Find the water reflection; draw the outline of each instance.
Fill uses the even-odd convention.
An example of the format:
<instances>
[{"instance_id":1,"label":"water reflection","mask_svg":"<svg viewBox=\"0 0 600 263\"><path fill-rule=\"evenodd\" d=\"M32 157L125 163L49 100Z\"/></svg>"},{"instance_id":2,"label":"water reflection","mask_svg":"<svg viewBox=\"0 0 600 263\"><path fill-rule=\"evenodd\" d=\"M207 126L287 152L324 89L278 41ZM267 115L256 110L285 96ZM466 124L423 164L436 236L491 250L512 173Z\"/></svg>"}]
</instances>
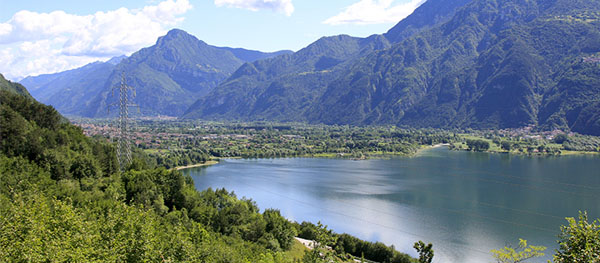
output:
<instances>
[{"instance_id":1,"label":"water reflection","mask_svg":"<svg viewBox=\"0 0 600 263\"><path fill-rule=\"evenodd\" d=\"M600 217L600 206L597 201L600 191L600 158L587 156L549 157L530 157L448 151L442 148L422 152L418 157L361 161L326 159L285 159L229 160L208 168L190 169L183 172L193 176L198 189L226 187L241 196L251 197L262 208L276 208L281 210L283 215L295 221L321 221L339 233L346 232L364 239L394 244L398 250L415 255L411 245L418 240L434 243L436 254L435 262L492 262L488 251L516 242L521 238L528 239L530 243L549 247L548 254L556 247L555 241L564 217L576 217L579 210L587 210L592 218Z\"/></svg>"}]
</instances>

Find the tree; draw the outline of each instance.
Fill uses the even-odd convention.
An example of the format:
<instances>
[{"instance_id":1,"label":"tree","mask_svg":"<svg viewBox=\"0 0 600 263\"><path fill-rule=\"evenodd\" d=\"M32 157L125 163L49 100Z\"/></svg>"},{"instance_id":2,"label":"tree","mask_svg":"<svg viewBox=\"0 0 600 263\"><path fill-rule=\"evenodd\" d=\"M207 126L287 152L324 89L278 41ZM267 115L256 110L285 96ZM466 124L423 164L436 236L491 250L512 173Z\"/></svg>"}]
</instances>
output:
<instances>
[{"instance_id":1,"label":"tree","mask_svg":"<svg viewBox=\"0 0 600 263\"><path fill-rule=\"evenodd\" d=\"M529 259L537 257L544 256L543 250L544 252L547 248L543 246L536 246L528 245L526 240L520 239L517 249L513 248L509 246L503 248L499 250L492 250L491 252L498 263L514 263L523 262Z\"/></svg>"},{"instance_id":2,"label":"tree","mask_svg":"<svg viewBox=\"0 0 600 263\"><path fill-rule=\"evenodd\" d=\"M600 262L600 220L597 220L591 223L588 223L588 219L587 212L579 213L579 222L574 218L566 218L569 224L568 226L562 226L559 236L559 248L554 256L554 262L561 263Z\"/></svg>"},{"instance_id":3,"label":"tree","mask_svg":"<svg viewBox=\"0 0 600 263\"><path fill-rule=\"evenodd\" d=\"M432 244L430 243L426 245L423 241L419 241L415 243L413 247L416 249L419 254L419 263L431 263L433 259L434 255L434 251L432 248Z\"/></svg>"},{"instance_id":4,"label":"tree","mask_svg":"<svg viewBox=\"0 0 600 263\"><path fill-rule=\"evenodd\" d=\"M511 151L512 147L511 148L512 144L508 141L502 141L501 143L501 147L502 149L507 151Z\"/></svg>"},{"instance_id":5,"label":"tree","mask_svg":"<svg viewBox=\"0 0 600 263\"><path fill-rule=\"evenodd\" d=\"M283 250L288 250L293 246L294 236L298 233L296 233L295 229L291 223L281 215L279 210L268 209L263 213L263 217L266 222L266 231L272 234L273 236L278 242L280 246Z\"/></svg>"},{"instance_id":6,"label":"tree","mask_svg":"<svg viewBox=\"0 0 600 263\"><path fill-rule=\"evenodd\" d=\"M490 148L490 144L488 141L479 139L474 139L476 140L468 140L466 141L467 145L471 151L478 151L476 152L486 151Z\"/></svg>"},{"instance_id":7,"label":"tree","mask_svg":"<svg viewBox=\"0 0 600 263\"><path fill-rule=\"evenodd\" d=\"M312 246L312 250L306 253L303 258L303 263L308 263L335 262L333 254L328 247L336 242L336 238L333 236L332 231L327 229L327 226L325 226L319 221L317 224L316 234L315 239Z\"/></svg>"},{"instance_id":8,"label":"tree","mask_svg":"<svg viewBox=\"0 0 600 263\"><path fill-rule=\"evenodd\" d=\"M553 140L554 142L558 144L562 144L569 139L568 136L569 135L563 134L558 134L558 136L557 134Z\"/></svg>"}]
</instances>

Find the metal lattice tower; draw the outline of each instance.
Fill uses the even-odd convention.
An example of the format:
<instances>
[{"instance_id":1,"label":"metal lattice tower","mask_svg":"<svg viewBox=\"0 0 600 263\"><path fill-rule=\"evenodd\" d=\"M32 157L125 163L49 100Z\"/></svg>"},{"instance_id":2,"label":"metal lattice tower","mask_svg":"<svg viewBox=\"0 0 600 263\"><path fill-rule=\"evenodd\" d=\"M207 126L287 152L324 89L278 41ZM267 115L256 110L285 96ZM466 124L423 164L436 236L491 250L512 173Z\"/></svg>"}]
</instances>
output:
<instances>
[{"instance_id":1,"label":"metal lattice tower","mask_svg":"<svg viewBox=\"0 0 600 263\"><path fill-rule=\"evenodd\" d=\"M132 155L131 150L133 137L131 134L131 126L129 112L129 107L137 107L137 105L131 103L136 95L135 88L127 85L126 82L124 72L121 77L121 82L119 86L116 86L112 88L113 97L116 90L118 93L118 101L108 106L118 106L119 110L119 115L116 121L117 131L117 154L120 170L123 171L132 161Z\"/></svg>"}]
</instances>

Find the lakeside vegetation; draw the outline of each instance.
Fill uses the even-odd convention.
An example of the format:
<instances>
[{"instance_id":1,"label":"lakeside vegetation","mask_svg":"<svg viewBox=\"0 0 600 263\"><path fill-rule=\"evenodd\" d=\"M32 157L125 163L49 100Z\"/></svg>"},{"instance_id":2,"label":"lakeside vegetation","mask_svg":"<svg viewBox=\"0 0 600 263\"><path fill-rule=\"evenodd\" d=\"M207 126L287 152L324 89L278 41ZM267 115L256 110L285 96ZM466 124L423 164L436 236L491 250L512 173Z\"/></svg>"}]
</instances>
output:
<instances>
[{"instance_id":1,"label":"lakeside vegetation","mask_svg":"<svg viewBox=\"0 0 600 263\"><path fill-rule=\"evenodd\" d=\"M288 262L326 262L303 249L294 238L301 229L301 224L288 221L278 210L268 209L261 211L252 200L238 197L225 189L208 189L201 192L196 190L192 179L175 170L169 170L159 165L141 151L135 152L133 162L121 173L118 168L114 145L84 135L81 129L67 122L51 107L40 104L32 99L7 91L0 91L0 177L0 258L8 262ZM386 253L391 252L399 258L391 262L415 262L412 258L384 245ZM347 262L348 257L345 253L330 251L335 262Z\"/></svg>"},{"instance_id":2,"label":"lakeside vegetation","mask_svg":"<svg viewBox=\"0 0 600 263\"><path fill-rule=\"evenodd\" d=\"M404 129L392 126L370 126L366 127L348 126L311 125L299 123L275 123L265 122L243 123L224 123L181 120L137 120L135 136L137 148L137 155L150 163L170 169L211 163L221 158L267 158L300 157L362 159L375 158L388 158L392 156L412 156L420 150L436 145L444 144L453 150L460 150L527 155L553 155L596 154L600 153L600 138L558 131L546 132L537 132L527 129L481 131L475 130ZM83 128L86 134L107 141L113 136L110 120L94 119L76 119L75 123Z\"/></svg>"},{"instance_id":3,"label":"lakeside vegetation","mask_svg":"<svg viewBox=\"0 0 600 263\"><path fill-rule=\"evenodd\" d=\"M573 133L569 134L560 132L556 132L552 135L537 135L524 134L511 135L500 133L497 131L471 131L470 133L460 134L458 135L461 139L450 144L450 149L455 150L464 150L499 153L534 155L561 155L584 154L600 154L600 137L575 134Z\"/></svg>"},{"instance_id":4,"label":"lakeside vegetation","mask_svg":"<svg viewBox=\"0 0 600 263\"><path fill-rule=\"evenodd\" d=\"M342 158L356 159L377 158L396 155L403 156L411 156L424 147L460 140L453 132L434 129L403 129L391 126L371 127L337 126L299 124L257 123L223 123L188 121L157 121L143 120L137 122L135 136L138 149L153 158L157 165L171 168L201 163L212 159L227 158L266 158L299 157ZM80 119L75 122L82 127L87 134L107 140L111 137L110 122L105 120Z\"/></svg>"}]
</instances>

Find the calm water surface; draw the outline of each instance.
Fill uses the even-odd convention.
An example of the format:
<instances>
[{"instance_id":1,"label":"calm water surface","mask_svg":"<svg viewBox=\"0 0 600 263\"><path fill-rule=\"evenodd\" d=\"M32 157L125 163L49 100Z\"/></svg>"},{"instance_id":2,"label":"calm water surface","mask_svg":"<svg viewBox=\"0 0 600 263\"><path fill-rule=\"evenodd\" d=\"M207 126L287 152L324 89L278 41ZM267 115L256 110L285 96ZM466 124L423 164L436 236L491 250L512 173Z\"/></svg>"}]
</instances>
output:
<instances>
[{"instance_id":1,"label":"calm water surface","mask_svg":"<svg viewBox=\"0 0 600 263\"><path fill-rule=\"evenodd\" d=\"M418 240L434 243L435 262L453 262L468 263L493 262L489 250L517 243L519 237L528 240L530 244L547 246L550 255L556 247L556 237L565 217L576 217L579 210L587 210L591 219L600 217L600 158L595 156L532 157L449 151L445 147L424 151L416 157L358 161L333 159L271 159L225 160L216 166L190 169L183 171L193 177L199 191L210 187L231 189L240 197L244 196L255 200L261 209L270 208L280 209L283 215L292 220L300 221L322 222L338 233L348 233L367 240L393 244L400 251L415 255L411 245Z\"/></svg>"}]
</instances>

